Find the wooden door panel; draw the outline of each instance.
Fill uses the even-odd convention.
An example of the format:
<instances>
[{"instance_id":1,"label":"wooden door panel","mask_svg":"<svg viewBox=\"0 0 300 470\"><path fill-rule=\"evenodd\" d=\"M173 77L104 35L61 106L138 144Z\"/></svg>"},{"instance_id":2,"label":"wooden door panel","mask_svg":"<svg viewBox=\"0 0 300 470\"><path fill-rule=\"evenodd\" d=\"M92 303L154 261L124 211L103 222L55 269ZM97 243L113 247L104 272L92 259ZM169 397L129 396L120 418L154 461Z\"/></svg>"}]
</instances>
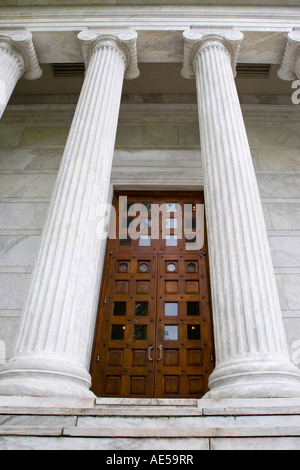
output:
<instances>
[{"instance_id":1,"label":"wooden door panel","mask_svg":"<svg viewBox=\"0 0 300 470\"><path fill-rule=\"evenodd\" d=\"M105 275L99 305L99 314L91 370L93 381L92 389L97 396L132 397L170 397L174 398L201 397L208 389L208 377L213 370L212 356L213 352L211 315L209 301L209 290L208 269L205 248L197 251L185 250L185 240L169 241L158 239L150 240L149 244L140 243L138 239L121 241L117 238L108 242ZM150 208L151 202L160 205L167 201L171 210L176 202L177 214L182 214L182 223L184 223L184 208L187 201L197 201L196 196L172 195L143 195L140 199L147 208L149 219L153 214ZM176 225L172 220L176 214L167 215L168 222L160 215L160 224L167 224L172 227ZM135 194L127 203L128 208L137 199ZM133 220L129 217L123 227ZM175 233L172 228L171 235ZM202 202L201 196L198 201Z\"/></svg>"},{"instance_id":2,"label":"wooden door panel","mask_svg":"<svg viewBox=\"0 0 300 470\"><path fill-rule=\"evenodd\" d=\"M210 324L206 321L207 313L209 316L209 307L206 297L207 293L204 287L204 278L201 278L202 272L200 268L203 263L202 255L191 254L193 255L179 255L176 260L173 255L159 256L159 270L160 282L158 288L158 320L157 339L162 348L162 359L157 364L156 389L159 396L174 397L201 397L205 391L205 382L211 370L211 363L208 370L203 370L203 357L211 355L210 343L204 341L212 332L206 331ZM177 285L176 292L171 292L166 286L166 281Z\"/></svg>"},{"instance_id":3,"label":"wooden door panel","mask_svg":"<svg viewBox=\"0 0 300 470\"><path fill-rule=\"evenodd\" d=\"M95 373L98 377L94 385L97 396L117 396L124 397L129 396L140 397L153 396L154 380L154 362L149 354L149 347L153 347L151 342L155 335L155 324L154 317L156 313L155 296L155 286L156 258L149 259L129 258L110 254L109 259L109 270L100 303L101 316L99 326L99 332L102 336L97 339L99 353L96 358ZM141 264L148 264L145 272L145 266L141 269Z\"/></svg>"}]
</instances>

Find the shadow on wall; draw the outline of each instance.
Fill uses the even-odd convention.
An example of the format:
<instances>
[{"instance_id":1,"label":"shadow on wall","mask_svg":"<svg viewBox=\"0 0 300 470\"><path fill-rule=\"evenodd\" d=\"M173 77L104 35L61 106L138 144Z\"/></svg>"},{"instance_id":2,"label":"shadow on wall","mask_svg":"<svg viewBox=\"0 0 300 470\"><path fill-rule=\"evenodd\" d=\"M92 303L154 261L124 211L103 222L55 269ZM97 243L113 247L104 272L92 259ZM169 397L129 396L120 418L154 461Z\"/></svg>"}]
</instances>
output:
<instances>
[{"instance_id":1,"label":"shadow on wall","mask_svg":"<svg viewBox=\"0 0 300 470\"><path fill-rule=\"evenodd\" d=\"M293 363L300 368L300 340L297 340L292 343L291 347L294 351L291 358ZM0 347L0 350L1 351L1 345ZM1 352L0 355L1 357Z\"/></svg>"},{"instance_id":2,"label":"shadow on wall","mask_svg":"<svg viewBox=\"0 0 300 470\"><path fill-rule=\"evenodd\" d=\"M6 346L4 341L0 340L0 364L6 362Z\"/></svg>"}]
</instances>

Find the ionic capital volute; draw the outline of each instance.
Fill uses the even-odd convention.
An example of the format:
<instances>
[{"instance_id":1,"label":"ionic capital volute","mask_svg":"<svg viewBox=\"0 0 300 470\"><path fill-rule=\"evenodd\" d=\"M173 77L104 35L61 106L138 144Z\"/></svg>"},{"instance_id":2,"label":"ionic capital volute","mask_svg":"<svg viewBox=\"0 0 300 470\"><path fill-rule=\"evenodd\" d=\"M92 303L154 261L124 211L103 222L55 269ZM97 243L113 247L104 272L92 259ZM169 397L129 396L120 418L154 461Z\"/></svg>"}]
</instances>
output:
<instances>
[{"instance_id":1,"label":"ionic capital volute","mask_svg":"<svg viewBox=\"0 0 300 470\"><path fill-rule=\"evenodd\" d=\"M184 31L183 35L184 39L184 45L183 66L181 74L184 78L191 79L195 78L194 61L197 55L203 51L214 48L223 48L226 53L230 56L231 63L234 76L236 76L236 67L240 46L244 37L242 33L230 27L226 28L220 28L207 29L203 28L194 28Z\"/></svg>"},{"instance_id":2,"label":"ionic capital volute","mask_svg":"<svg viewBox=\"0 0 300 470\"><path fill-rule=\"evenodd\" d=\"M32 35L26 28L10 28L0 27L0 48L15 56L20 65L20 76L24 75L24 78L30 80L39 79L42 75L42 71L39 64L35 49L33 44Z\"/></svg>"},{"instance_id":3,"label":"ionic capital volute","mask_svg":"<svg viewBox=\"0 0 300 470\"><path fill-rule=\"evenodd\" d=\"M283 80L289 81L297 79L300 79L300 29L295 29L287 34L287 42L282 61L280 69L278 71L278 77Z\"/></svg>"},{"instance_id":4,"label":"ionic capital volute","mask_svg":"<svg viewBox=\"0 0 300 470\"><path fill-rule=\"evenodd\" d=\"M124 56L125 64L125 79L136 79L141 74L138 68L137 49L137 35L136 31L124 29L119 31L109 30L103 30L90 28L79 33L78 38L80 39L85 65L88 66L93 53L97 48L106 47L110 47L115 49Z\"/></svg>"}]
</instances>

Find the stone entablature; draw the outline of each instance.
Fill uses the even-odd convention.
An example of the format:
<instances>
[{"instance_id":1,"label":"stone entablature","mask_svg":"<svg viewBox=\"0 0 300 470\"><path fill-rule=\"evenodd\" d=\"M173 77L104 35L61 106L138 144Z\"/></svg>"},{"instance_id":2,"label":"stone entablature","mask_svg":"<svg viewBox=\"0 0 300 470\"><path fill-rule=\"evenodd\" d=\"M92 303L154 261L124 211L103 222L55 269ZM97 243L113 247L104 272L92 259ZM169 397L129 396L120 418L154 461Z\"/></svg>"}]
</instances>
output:
<instances>
[{"instance_id":1,"label":"stone entablature","mask_svg":"<svg viewBox=\"0 0 300 470\"><path fill-rule=\"evenodd\" d=\"M82 51L77 39L77 32L89 28L114 30L126 27L134 29L138 34L138 48L139 62L171 62L182 63L183 57L183 41L182 32L192 27L231 26L243 32L244 38L239 55L239 61L243 63L265 63L280 64L286 46L287 34L295 28L300 27L300 15L299 8L293 6L276 8L272 7L260 7L262 8L228 6L222 8L218 7L193 5L185 6L136 6L133 14L132 7L124 6L104 6L90 5L64 6L29 7L19 7L17 17L15 9L3 6L1 10L0 26L5 26L13 21L16 26L25 27L32 32L39 58L41 64L56 62L78 62L83 61Z\"/></svg>"}]
</instances>

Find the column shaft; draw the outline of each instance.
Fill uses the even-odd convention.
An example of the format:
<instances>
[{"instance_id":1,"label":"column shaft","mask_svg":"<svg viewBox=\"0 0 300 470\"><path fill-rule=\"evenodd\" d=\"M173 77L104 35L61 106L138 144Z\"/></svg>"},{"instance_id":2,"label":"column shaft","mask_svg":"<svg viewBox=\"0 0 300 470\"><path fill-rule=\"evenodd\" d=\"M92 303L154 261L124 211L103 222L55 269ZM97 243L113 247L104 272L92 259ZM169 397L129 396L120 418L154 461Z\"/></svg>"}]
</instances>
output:
<instances>
[{"instance_id":1,"label":"column shaft","mask_svg":"<svg viewBox=\"0 0 300 470\"><path fill-rule=\"evenodd\" d=\"M213 300L213 314L216 352L216 368L210 378L210 392L207 397L235 397L300 396L300 374L298 369L292 365L289 359L266 229L250 150L232 70L233 56L231 44L235 44L242 39L234 33L231 43L225 36L210 34L199 39L194 50L193 62L197 85L200 131L204 172L206 212L210 262L210 270Z\"/></svg>"},{"instance_id":2,"label":"column shaft","mask_svg":"<svg viewBox=\"0 0 300 470\"><path fill-rule=\"evenodd\" d=\"M128 60L126 53L114 37L95 41L92 51L83 87L76 110L60 168L42 237L40 250L33 276L29 294L22 317L13 357L0 376L0 394L22 394L54 396L91 396L89 366L100 287L102 265L106 242L99 236L99 206L108 202L111 169L124 74Z\"/></svg>"}]
</instances>

